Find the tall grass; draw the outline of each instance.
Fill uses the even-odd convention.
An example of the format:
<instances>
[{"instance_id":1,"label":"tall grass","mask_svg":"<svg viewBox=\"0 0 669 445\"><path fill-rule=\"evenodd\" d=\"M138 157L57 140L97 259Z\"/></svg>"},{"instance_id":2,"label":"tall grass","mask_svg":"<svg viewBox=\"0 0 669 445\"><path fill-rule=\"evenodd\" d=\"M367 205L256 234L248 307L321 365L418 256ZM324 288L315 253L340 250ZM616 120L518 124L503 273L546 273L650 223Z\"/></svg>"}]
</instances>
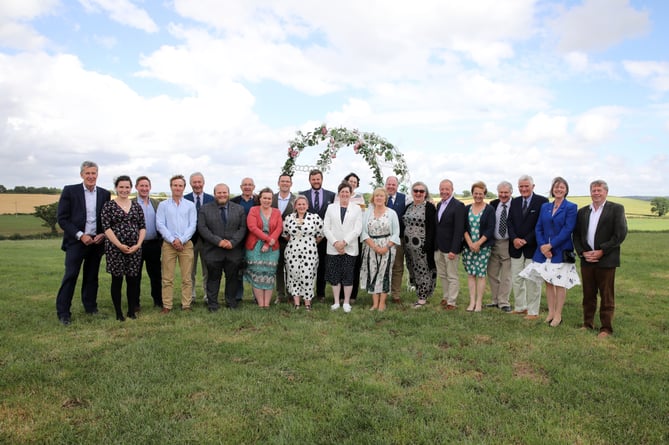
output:
<instances>
[{"instance_id":1,"label":"tall grass","mask_svg":"<svg viewBox=\"0 0 669 445\"><path fill-rule=\"evenodd\" d=\"M601 342L594 333L577 329L581 319L580 287L569 291L563 326L555 329L492 309L479 314L440 311L437 294L423 311L392 304L384 314L368 312L369 298L360 298L351 314L329 311L329 305L317 303L311 314L282 304L264 312L247 302L240 311L220 311L211 315L199 304L192 313L175 312L163 317L151 308L146 287L143 294L146 305L136 321L116 322L108 293L109 277L101 270L100 316L85 316L79 300L73 303L73 323L68 329L57 323L53 299L61 278L63 257L58 241L4 241L0 243L0 372L0 443L118 443L427 444L442 443L543 444L656 444L669 442L669 360L667 266L665 255L669 247L669 234L631 233L623 248L623 267L618 271L615 337ZM463 279L461 303L467 298ZM405 293L407 304L414 298Z\"/></svg>"}]
</instances>

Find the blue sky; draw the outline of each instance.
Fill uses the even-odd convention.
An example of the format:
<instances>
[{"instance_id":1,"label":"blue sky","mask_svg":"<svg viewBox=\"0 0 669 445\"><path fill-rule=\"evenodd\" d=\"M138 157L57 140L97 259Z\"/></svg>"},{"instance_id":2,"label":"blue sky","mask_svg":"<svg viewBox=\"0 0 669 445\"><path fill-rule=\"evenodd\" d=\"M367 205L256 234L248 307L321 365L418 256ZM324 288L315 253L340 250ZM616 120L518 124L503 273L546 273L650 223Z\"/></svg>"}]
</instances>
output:
<instances>
[{"instance_id":1,"label":"blue sky","mask_svg":"<svg viewBox=\"0 0 669 445\"><path fill-rule=\"evenodd\" d=\"M614 195L669 195L669 183L663 179L669 166L669 1L606 0L557 1L537 0L446 2L442 0L386 1L343 0L336 2L289 0L160 0L6 0L0 3L0 184L60 187L78 181L78 165L86 158L100 163L100 185L111 189L114 176L148 174L156 191L167 191L170 175L203 171L209 192L217 182L227 182L235 193L243 177L253 177L258 188L275 186L290 141L297 130L310 131L322 123L380 134L405 155L412 181L423 180L435 193L440 179L453 179L456 191L467 190L474 181L484 180L492 191L502 179L515 183L521 174L532 174L540 192L545 194L554 175L568 179L572 195L587 194L590 180L606 178ZM325 177L325 187L333 189L350 170L362 177L361 191L369 192L372 175L366 163L350 149L342 148ZM297 163L312 165L325 146L304 150ZM294 191L308 188L306 173L295 174Z\"/></svg>"}]
</instances>

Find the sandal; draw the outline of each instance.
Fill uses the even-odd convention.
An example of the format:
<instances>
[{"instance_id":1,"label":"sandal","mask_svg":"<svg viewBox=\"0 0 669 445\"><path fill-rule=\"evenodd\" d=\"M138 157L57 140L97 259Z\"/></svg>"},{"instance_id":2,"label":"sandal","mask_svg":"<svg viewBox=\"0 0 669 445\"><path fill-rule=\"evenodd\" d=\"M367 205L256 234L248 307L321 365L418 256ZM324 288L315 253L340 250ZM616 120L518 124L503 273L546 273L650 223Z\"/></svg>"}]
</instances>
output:
<instances>
[{"instance_id":1,"label":"sandal","mask_svg":"<svg viewBox=\"0 0 669 445\"><path fill-rule=\"evenodd\" d=\"M413 308L416 309L422 308L426 305L426 301L425 300L419 300L413 304ZM422 303L420 302L422 301Z\"/></svg>"},{"instance_id":2,"label":"sandal","mask_svg":"<svg viewBox=\"0 0 669 445\"><path fill-rule=\"evenodd\" d=\"M305 305L305 310L307 311L311 311L311 305Z\"/></svg>"}]
</instances>

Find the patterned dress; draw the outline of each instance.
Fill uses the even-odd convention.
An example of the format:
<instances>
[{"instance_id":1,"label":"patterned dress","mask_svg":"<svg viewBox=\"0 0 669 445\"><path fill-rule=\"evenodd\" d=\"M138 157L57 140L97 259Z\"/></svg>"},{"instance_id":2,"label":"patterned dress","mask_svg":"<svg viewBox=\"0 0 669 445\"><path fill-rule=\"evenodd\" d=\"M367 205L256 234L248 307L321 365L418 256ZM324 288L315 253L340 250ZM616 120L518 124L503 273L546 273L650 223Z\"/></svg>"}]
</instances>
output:
<instances>
[{"instance_id":1,"label":"patterned dress","mask_svg":"<svg viewBox=\"0 0 669 445\"><path fill-rule=\"evenodd\" d=\"M259 239L252 250L246 250L246 256L247 268L244 274L244 279L248 282L255 288L265 290L273 290L276 271L279 259L280 251L279 249L274 250L270 249L266 252L261 251L263 245L266 241ZM269 234L269 220L260 212L263 224L263 231Z\"/></svg>"},{"instance_id":2,"label":"patterned dress","mask_svg":"<svg viewBox=\"0 0 669 445\"><path fill-rule=\"evenodd\" d=\"M284 251L285 265L285 280L288 294L295 296L302 296L307 302L314 298L314 286L319 262L316 238L323 237L323 222L319 215L312 213L307 213L302 224L298 224L297 213L292 213L284 221L282 236L290 238Z\"/></svg>"},{"instance_id":3,"label":"patterned dress","mask_svg":"<svg viewBox=\"0 0 669 445\"><path fill-rule=\"evenodd\" d=\"M470 275L478 277L485 277L487 273L487 267L491 252L491 246L484 247L481 247L478 253L473 252L466 247L465 248L462 253L462 261L466 272ZM480 239L480 221L483 214L483 209L478 215L473 213L473 207L469 208L468 218L470 230L469 234L473 243Z\"/></svg>"},{"instance_id":4,"label":"patterned dress","mask_svg":"<svg viewBox=\"0 0 669 445\"><path fill-rule=\"evenodd\" d=\"M362 260L362 266L360 274L360 287L365 288L368 292L373 294L386 293L390 291L392 268L396 252L394 245L390 248L386 254L380 255L373 251L367 243L363 241ZM371 206L366 217L367 223L363 230L373 241L377 246L384 247L391 241L398 245L399 239L399 226L396 222L396 234L392 238L393 226L390 219L391 215L396 219L396 213L391 209L386 209L386 212L378 218L374 216L374 208Z\"/></svg>"},{"instance_id":5,"label":"patterned dress","mask_svg":"<svg viewBox=\"0 0 669 445\"><path fill-rule=\"evenodd\" d=\"M421 299L426 299L430 297L434 291L436 282L436 268L430 266L431 261L428 261L428 255L434 255L434 251L426 252L426 208L427 202L419 204L412 203L408 206L403 216L405 228L404 233L404 251L409 275L410 283L416 287L417 296Z\"/></svg>"},{"instance_id":6,"label":"patterned dress","mask_svg":"<svg viewBox=\"0 0 669 445\"><path fill-rule=\"evenodd\" d=\"M122 244L131 246L136 244L139 238L139 231L145 228L145 221L143 211L140 205L136 202L132 202L128 214L113 200L105 203L101 211L101 219L103 230L111 229ZM106 264L106 271L114 276L138 276L140 272L142 253L141 247L134 253L129 255L122 252L110 241L106 238L105 242Z\"/></svg>"}]
</instances>

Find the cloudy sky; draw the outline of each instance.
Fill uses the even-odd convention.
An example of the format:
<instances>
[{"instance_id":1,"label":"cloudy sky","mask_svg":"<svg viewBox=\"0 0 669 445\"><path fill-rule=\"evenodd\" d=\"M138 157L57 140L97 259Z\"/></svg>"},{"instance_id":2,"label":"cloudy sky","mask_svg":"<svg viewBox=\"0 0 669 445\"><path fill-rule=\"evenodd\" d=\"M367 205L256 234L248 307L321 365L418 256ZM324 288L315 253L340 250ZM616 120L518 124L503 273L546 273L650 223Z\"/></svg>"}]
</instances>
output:
<instances>
[{"instance_id":1,"label":"cloudy sky","mask_svg":"<svg viewBox=\"0 0 669 445\"><path fill-rule=\"evenodd\" d=\"M533 174L539 192L546 192L554 175L565 176L574 195L587 194L589 181L600 177L608 180L612 195L669 195L669 44L669 2L662 0L482 0L460 1L428 0L340 0L336 2L292 0L3 0L0 4L0 184L60 187L78 181L79 164L86 158L100 163L99 185L111 187L114 176L148 174L156 191L167 191L170 175L203 171L208 192L217 181L230 184L234 193L244 176L253 176L258 187L275 186L295 130L311 130L323 123L378 134L394 144L405 156L412 181L423 180L435 193L440 178L453 179L457 193L482 179L492 190L501 179L515 183L520 174ZM333 189L345 174L354 170L362 179L361 191L370 191L371 173L365 161L350 148L342 149L325 176L325 187ZM297 164L312 165L325 146L304 150ZM295 174L294 191L308 186L306 173Z\"/></svg>"}]
</instances>

